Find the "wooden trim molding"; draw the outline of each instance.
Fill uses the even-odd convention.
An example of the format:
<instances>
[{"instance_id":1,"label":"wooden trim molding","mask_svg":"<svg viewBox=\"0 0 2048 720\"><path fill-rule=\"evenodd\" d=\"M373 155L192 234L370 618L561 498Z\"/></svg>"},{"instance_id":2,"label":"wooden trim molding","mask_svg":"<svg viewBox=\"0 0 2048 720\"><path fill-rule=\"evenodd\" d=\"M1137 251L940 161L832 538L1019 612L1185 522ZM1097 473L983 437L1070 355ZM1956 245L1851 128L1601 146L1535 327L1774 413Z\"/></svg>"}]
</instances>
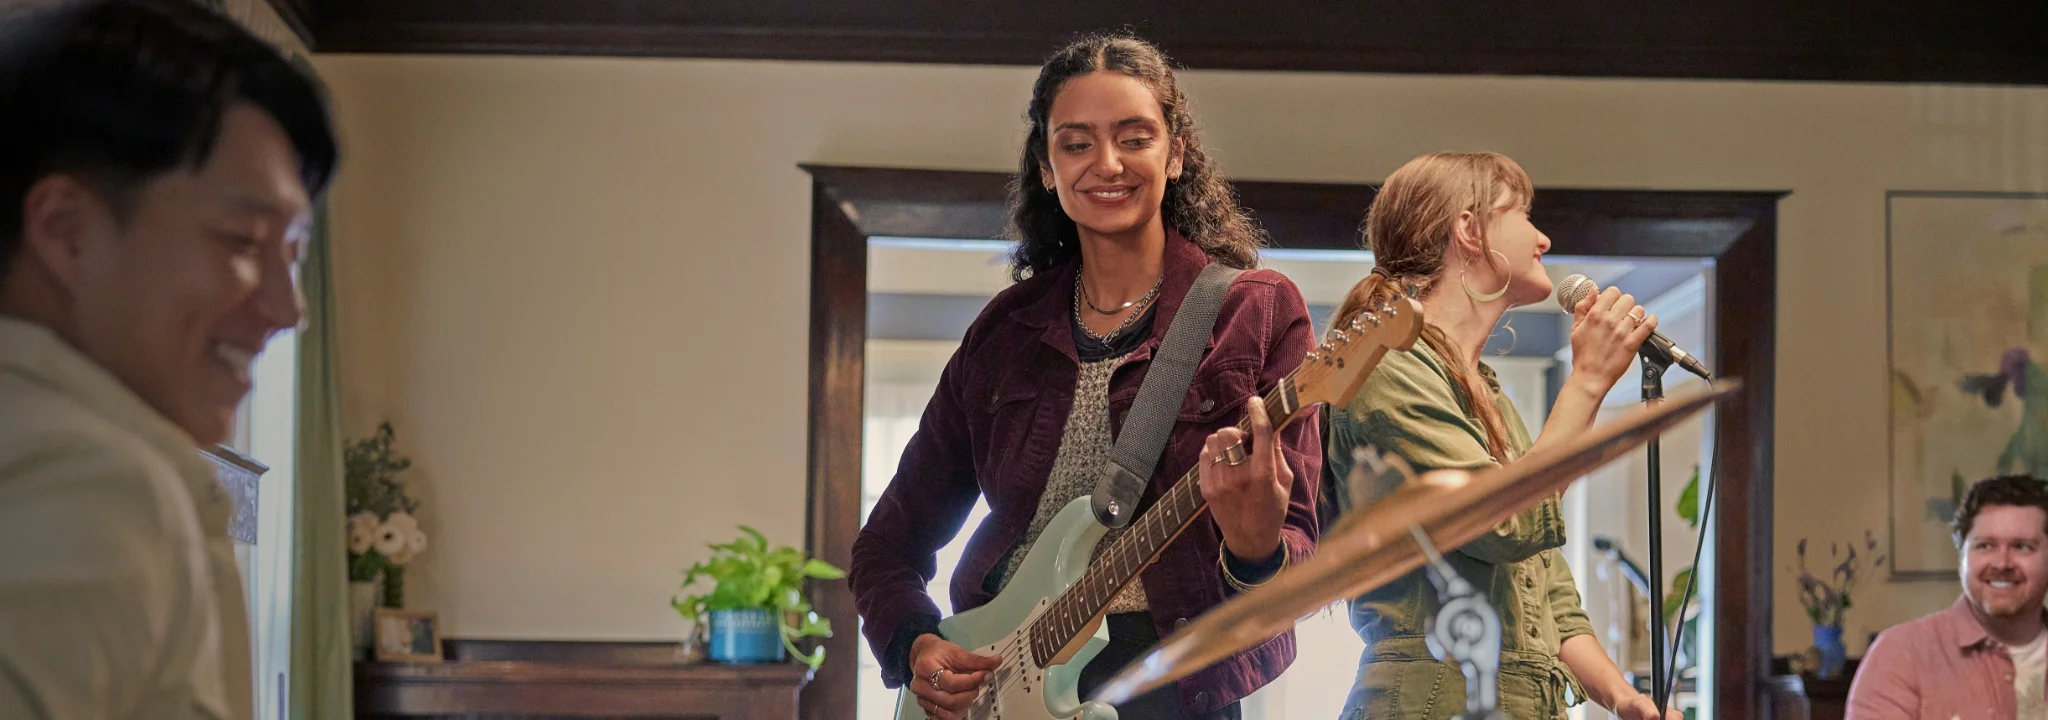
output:
<instances>
[{"instance_id":1,"label":"wooden trim molding","mask_svg":"<svg viewBox=\"0 0 2048 720\"><path fill-rule=\"evenodd\" d=\"M807 531L807 550L811 555L841 568L851 567L851 549L862 519L861 462L866 315L867 238L846 215L842 204L833 200L825 183L814 181L812 239ZM857 705L859 622L852 595L845 581L811 582L815 610L830 621L835 633L823 643L827 659L803 693L800 707L804 720L850 719Z\"/></svg>"},{"instance_id":2,"label":"wooden trim molding","mask_svg":"<svg viewBox=\"0 0 2048 720\"><path fill-rule=\"evenodd\" d=\"M907 0L889 3L757 3L732 0L656 4L629 0L269 0L297 6L324 52L579 55L1037 66L1052 51L1082 32L1128 28L1158 43L1187 68L1239 70L1871 82L2048 84L2048 54L2039 53L2035 29L2048 26L2048 7L2040 3L1995 4L1908 0L1857 7L1850 22L1832 22L1843 9L1809 3L1665 4L1599 0L1534 0L1476 12L1460 3L1408 3L1395 12L1378 3L1286 3L1251 6L1227 0L1185 0L1179 3L1009 3L998 0Z\"/></svg>"},{"instance_id":3,"label":"wooden trim molding","mask_svg":"<svg viewBox=\"0 0 2048 720\"><path fill-rule=\"evenodd\" d=\"M1714 593L1703 597L1702 610L1711 616L1715 631L1709 659L1713 664L1713 689L1717 718L1767 718L1770 665L1772 660L1775 344L1777 267L1776 202L1753 207L1753 225L1716 257L1714 283L1715 371L1726 377L1740 377L1746 386L1735 402L1716 409L1714 461L1719 483L1710 539L1714 544Z\"/></svg>"},{"instance_id":4,"label":"wooden trim molding","mask_svg":"<svg viewBox=\"0 0 2048 720\"><path fill-rule=\"evenodd\" d=\"M1675 191L1544 188L1533 219L1553 240L1553 254L1562 256L1685 257L1714 259L1715 370L1725 377L1741 377L1746 390L1715 413L1715 460L1720 482L1714 517L1716 587L1704 604L1718 631L1711 649L1716 713L1721 717L1763 717L1771 657L1774 356L1776 309L1776 204L1785 192ZM809 504L810 552L837 562L846 560L860 521L863 356L866 314L867 240L870 236L992 238L1004 234L1007 174L999 173L804 165L813 180ZM1244 204L1270 233L1277 248L1357 249L1357 226L1376 191L1367 184L1234 182ZM807 720L852 718L857 682L851 662L830 663L805 690L802 712ZM828 646L837 657L852 657L858 619L844 582L823 587L819 605L840 632Z\"/></svg>"}]
</instances>

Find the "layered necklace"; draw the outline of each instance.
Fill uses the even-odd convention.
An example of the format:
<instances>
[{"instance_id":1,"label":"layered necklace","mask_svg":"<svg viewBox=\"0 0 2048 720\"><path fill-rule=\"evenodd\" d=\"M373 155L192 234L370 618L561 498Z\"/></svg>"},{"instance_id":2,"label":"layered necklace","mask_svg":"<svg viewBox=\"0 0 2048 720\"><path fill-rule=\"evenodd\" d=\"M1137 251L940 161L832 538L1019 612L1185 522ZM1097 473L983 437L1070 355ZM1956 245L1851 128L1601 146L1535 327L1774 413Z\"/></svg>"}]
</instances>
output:
<instances>
[{"instance_id":1,"label":"layered necklace","mask_svg":"<svg viewBox=\"0 0 2048 720\"><path fill-rule=\"evenodd\" d=\"M1074 301L1074 319L1086 334L1097 342L1106 344L1126 330L1139 317L1144 314L1145 308L1155 300L1163 283L1163 273L1155 282L1154 286L1143 296L1110 309L1101 308L1095 304L1086 296L1080 274L1076 274ZM1112 315L1127 310L1131 310L1130 314L1116 327L1105 334L1098 334L1090 328L1083 319L1082 308L1084 303L1094 312L1105 315Z\"/></svg>"}]
</instances>

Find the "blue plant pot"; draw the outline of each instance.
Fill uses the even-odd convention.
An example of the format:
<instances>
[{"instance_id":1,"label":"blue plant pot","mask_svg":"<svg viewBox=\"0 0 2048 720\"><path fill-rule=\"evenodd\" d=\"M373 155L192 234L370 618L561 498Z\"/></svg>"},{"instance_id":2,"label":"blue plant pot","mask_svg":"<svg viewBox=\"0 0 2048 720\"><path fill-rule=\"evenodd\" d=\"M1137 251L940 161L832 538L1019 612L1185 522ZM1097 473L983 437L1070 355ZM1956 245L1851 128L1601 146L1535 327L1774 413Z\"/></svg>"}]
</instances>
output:
<instances>
[{"instance_id":1,"label":"blue plant pot","mask_svg":"<svg viewBox=\"0 0 2048 720\"><path fill-rule=\"evenodd\" d=\"M714 610L710 612L708 657L716 662L738 664L776 663L785 660L785 650L780 638L780 625L771 609Z\"/></svg>"},{"instance_id":2,"label":"blue plant pot","mask_svg":"<svg viewBox=\"0 0 2048 720\"><path fill-rule=\"evenodd\" d=\"M1820 652L1821 666L1817 675L1823 679L1833 679L1840 676L1845 666L1846 658L1846 649L1842 640L1842 628L1838 626L1814 626L1813 631L1815 648Z\"/></svg>"}]
</instances>

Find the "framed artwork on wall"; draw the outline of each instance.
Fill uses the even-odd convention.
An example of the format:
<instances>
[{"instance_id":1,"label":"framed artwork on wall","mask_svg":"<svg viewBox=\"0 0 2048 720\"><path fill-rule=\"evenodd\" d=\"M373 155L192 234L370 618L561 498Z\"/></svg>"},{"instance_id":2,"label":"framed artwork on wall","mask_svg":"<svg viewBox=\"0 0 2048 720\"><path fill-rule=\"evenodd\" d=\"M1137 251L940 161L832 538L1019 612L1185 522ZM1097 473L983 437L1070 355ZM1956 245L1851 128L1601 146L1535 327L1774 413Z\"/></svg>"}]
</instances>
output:
<instances>
[{"instance_id":1,"label":"framed artwork on wall","mask_svg":"<svg viewBox=\"0 0 2048 720\"><path fill-rule=\"evenodd\" d=\"M1959 559L1949 526L1967 488L1977 480L2007 473L2048 477L2048 313L2048 193L1892 191L1886 195L1887 317L1890 400L1890 523L1892 570L1894 579L1955 579Z\"/></svg>"}]
</instances>

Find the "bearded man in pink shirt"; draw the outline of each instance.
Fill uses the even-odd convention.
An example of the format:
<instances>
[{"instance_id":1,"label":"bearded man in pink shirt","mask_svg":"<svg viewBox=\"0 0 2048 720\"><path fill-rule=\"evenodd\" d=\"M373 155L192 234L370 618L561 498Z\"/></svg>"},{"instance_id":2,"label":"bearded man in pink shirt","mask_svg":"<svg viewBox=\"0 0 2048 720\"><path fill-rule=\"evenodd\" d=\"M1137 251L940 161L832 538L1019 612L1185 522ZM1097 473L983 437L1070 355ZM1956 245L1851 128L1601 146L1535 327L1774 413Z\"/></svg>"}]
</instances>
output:
<instances>
[{"instance_id":1,"label":"bearded man in pink shirt","mask_svg":"<svg viewBox=\"0 0 2048 720\"><path fill-rule=\"evenodd\" d=\"M1954 532L1959 550L1963 595L1949 608L1887 630L1871 646L1852 685L1848 701L1847 720L1934 719L2048 719L2048 633L2044 633L2043 597L2048 594L2048 486L2041 480L2020 475L1986 479L1972 487L1958 511Z\"/></svg>"}]
</instances>

